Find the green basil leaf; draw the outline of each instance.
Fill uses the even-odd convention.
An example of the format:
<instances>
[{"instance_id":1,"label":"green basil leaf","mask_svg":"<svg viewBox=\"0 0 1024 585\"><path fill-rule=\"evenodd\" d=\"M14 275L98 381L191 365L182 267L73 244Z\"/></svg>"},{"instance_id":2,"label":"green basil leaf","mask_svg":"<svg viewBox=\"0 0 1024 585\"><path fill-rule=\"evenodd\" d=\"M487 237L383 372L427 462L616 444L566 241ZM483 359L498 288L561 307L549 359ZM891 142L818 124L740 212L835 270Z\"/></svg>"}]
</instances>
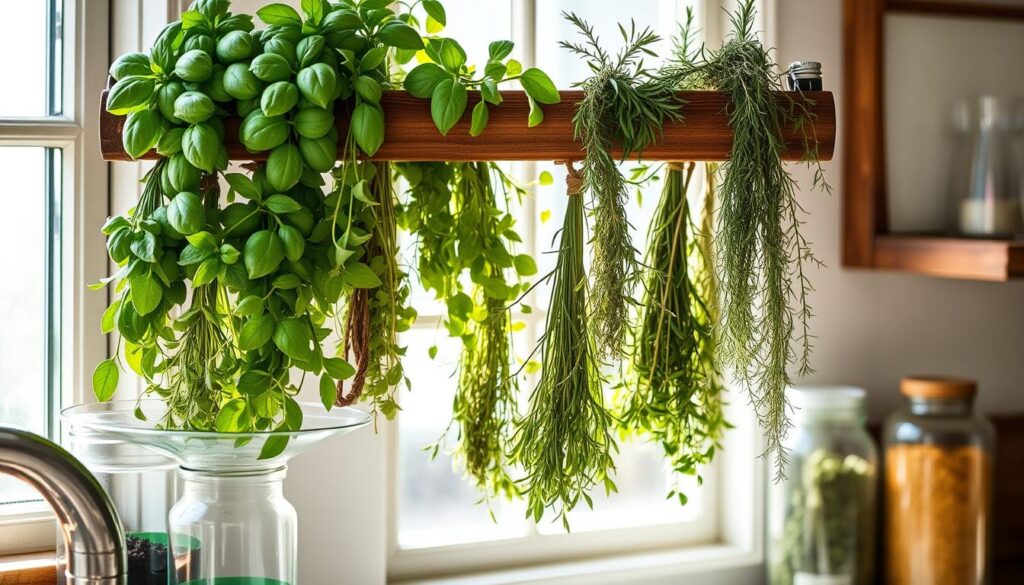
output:
<instances>
[{"instance_id":1,"label":"green basil leaf","mask_svg":"<svg viewBox=\"0 0 1024 585\"><path fill-rule=\"evenodd\" d=\"M289 190L298 183L303 171L303 163L301 154L297 146L288 142L273 149L269 156L265 167L267 181L275 191L282 192Z\"/></svg>"},{"instance_id":2,"label":"green basil leaf","mask_svg":"<svg viewBox=\"0 0 1024 585\"><path fill-rule=\"evenodd\" d=\"M397 20L394 20L387 23L377 31L375 38L385 45L400 49L413 50L419 50L424 48L423 41L417 31L408 25Z\"/></svg>"},{"instance_id":3,"label":"green basil leaf","mask_svg":"<svg viewBox=\"0 0 1024 585\"><path fill-rule=\"evenodd\" d=\"M229 204L220 214L220 220L225 229L225 233L229 233L235 237L243 237L252 233L261 227L261 215L257 206L253 203L239 203Z\"/></svg>"},{"instance_id":4,"label":"green basil leaf","mask_svg":"<svg viewBox=\"0 0 1024 585\"><path fill-rule=\"evenodd\" d=\"M233 63L247 59L251 56L255 47L254 37L247 32L243 31L232 31L221 37L216 46L216 56L221 63Z\"/></svg>"},{"instance_id":5,"label":"green basil leaf","mask_svg":"<svg viewBox=\"0 0 1024 585\"><path fill-rule=\"evenodd\" d=\"M167 193L168 196L181 191L190 191L194 192L199 190L202 176L202 171L190 163L183 152L174 154L170 157L167 164L164 168L167 175L168 181L173 189L173 193ZM184 143L184 130L182 136L182 143Z\"/></svg>"},{"instance_id":6,"label":"green basil leaf","mask_svg":"<svg viewBox=\"0 0 1024 585\"><path fill-rule=\"evenodd\" d=\"M377 152L384 140L384 120L382 110L377 106L365 103L360 103L354 109L351 120L352 130L356 143L367 155L371 156Z\"/></svg>"},{"instance_id":7,"label":"green basil leaf","mask_svg":"<svg viewBox=\"0 0 1024 585\"><path fill-rule=\"evenodd\" d=\"M472 112L472 119L470 131L470 135L475 137L480 135L484 130L488 122L489 114L487 106L485 101L482 100L475 105Z\"/></svg>"},{"instance_id":8,"label":"green basil leaf","mask_svg":"<svg viewBox=\"0 0 1024 585\"><path fill-rule=\"evenodd\" d=\"M97 398L101 403L110 400L116 391L119 378L119 371L114 359L108 359L100 362L95 369L93 373L92 380L93 389Z\"/></svg>"},{"instance_id":9,"label":"green basil leaf","mask_svg":"<svg viewBox=\"0 0 1024 585\"><path fill-rule=\"evenodd\" d=\"M260 278L274 272L285 257L281 240L275 233L267 230L262 230L254 233L247 239L243 253L244 262L250 279Z\"/></svg>"},{"instance_id":10,"label":"green basil leaf","mask_svg":"<svg viewBox=\"0 0 1024 585\"><path fill-rule=\"evenodd\" d=\"M347 379L355 375L356 371L354 367L347 361L341 358L335 357L331 358L326 358L323 365L325 370L333 379L340 380Z\"/></svg>"},{"instance_id":11,"label":"green basil leaf","mask_svg":"<svg viewBox=\"0 0 1024 585\"><path fill-rule=\"evenodd\" d=\"M195 91L186 91L177 98L174 103L174 116L190 124L194 124L206 121L212 116L215 110L215 106L212 100L208 96L203 93Z\"/></svg>"},{"instance_id":12,"label":"green basil leaf","mask_svg":"<svg viewBox=\"0 0 1024 585\"><path fill-rule=\"evenodd\" d=\"M125 150L131 158L136 159L148 152L157 144L163 132L163 124L160 114L153 110L145 109L129 113L123 131L122 137Z\"/></svg>"},{"instance_id":13,"label":"green basil leaf","mask_svg":"<svg viewBox=\"0 0 1024 585\"><path fill-rule=\"evenodd\" d=\"M101 318L101 333L106 334L113 332L116 326L116 319L121 301L121 299L115 299L107 308L104 312Z\"/></svg>"},{"instance_id":14,"label":"green basil leaf","mask_svg":"<svg viewBox=\"0 0 1024 585\"><path fill-rule=\"evenodd\" d=\"M232 97L238 100L250 100L257 97L260 93L262 89L262 85L259 79L250 71L248 66L242 62L230 64L225 71L223 82L225 92Z\"/></svg>"},{"instance_id":15,"label":"green basil leaf","mask_svg":"<svg viewBox=\"0 0 1024 585\"><path fill-rule=\"evenodd\" d=\"M247 176L241 173L226 173L224 176L231 189L243 197L252 200L257 200L261 197L261 192L255 183Z\"/></svg>"},{"instance_id":16,"label":"green basil leaf","mask_svg":"<svg viewBox=\"0 0 1024 585\"><path fill-rule=\"evenodd\" d=\"M304 68L316 62L320 57L326 44L324 37L320 35L312 35L303 38L296 44L296 55L298 62L300 68Z\"/></svg>"},{"instance_id":17,"label":"green basil leaf","mask_svg":"<svg viewBox=\"0 0 1024 585\"><path fill-rule=\"evenodd\" d=\"M247 422L248 414L246 401L241 398L234 398L224 403L217 414L214 425L217 432L225 433L238 432L247 429Z\"/></svg>"},{"instance_id":18,"label":"green basil leaf","mask_svg":"<svg viewBox=\"0 0 1024 585\"><path fill-rule=\"evenodd\" d=\"M109 73L116 81L129 76L152 76L153 73L149 56L143 53L127 53L117 58L110 67Z\"/></svg>"},{"instance_id":19,"label":"green basil leaf","mask_svg":"<svg viewBox=\"0 0 1024 585\"><path fill-rule=\"evenodd\" d=\"M203 14L195 10L189 10L181 13L182 30L200 29L206 31L210 31L210 26L209 19Z\"/></svg>"},{"instance_id":20,"label":"green basil leaf","mask_svg":"<svg viewBox=\"0 0 1024 585\"><path fill-rule=\"evenodd\" d=\"M287 5L279 3L274 3L265 6L257 10L256 14L258 18L268 25L291 26L301 26L302 22L300 16L294 9Z\"/></svg>"},{"instance_id":21,"label":"green basil leaf","mask_svg":"<svg viewBox=\"0 0 1024 585\"><path fill-rule=\"evenodd\" d=\"M349 9L338 8L328 13L321 24L321 29L324 34L336 33L342 31L359 29L362 25L362 21L357 12Z\"/></svg>"},{"instance_id":22,"label":"green basil leaf","mask_svg":"<svg viewBox=\"0 0 1024 585\"><path fill-rule=\"evenodd\" d=\"M184 84L179 81L171 81L161 86L156 92L156 104L158 109L165 118L175 124L182 123L174 114L174 104L177 98L186 91Z\"/></svg>"},{"instance_id":23,"label":"green basil leaf","mask_svg":"<svg viewBox=\"0 0 1024 585\"><path fill-rule=\"evenodd\" d=\"M239 250L232 245L225 242L220 248L220 259L222 263L229 265L235 264L240 256Z\"/></svg>"},{"instance_id":24,"label":"green basil leaf","mask_svg":"<svg viewBox=\"0 0 1024 585\"><path fill-rule=\"evenodd\" d=\"M376 104L380 102L382 95L382 89L380 83L367 76L363 75L356 78L353 85L358 95L366 101L370 103Z\"/></svg>"},{"instance_id":25,"label":"green basil leaf","mask_svg":"<svg viewBox=\"0 0 1024 585\"><path fill-rule=\"evenodd\" d=\"M334 126L334 115L329 111L323 108L315 107L301 108L296 114L293 120L293 124L296 131L299 135L308 138L320 138L327 135ZM356 111L358 111L360 106L356 106Z\"/></svg>"},{"instance_id":26,"label":"green basil leaf","mask_svg":"<svg viewBox=\"0 0 1024 585\"><path fill-rule=\"evenodd\" d=\"M131 294L131 299L138 315L143 316L149 314L159 306L162 299L162 288L160 284L148 274L138 274L133 276L129 279Z\"/></svg>"},{"instance_id":27,"label":"green basil leaf","mask_svg":"<svg viewBox=\"0 0 1024 585\"><path fill-rule=\"evenodd\" d=\"M388 49L385 47L375 47L375 48L368 50L363 56L359 64L361 71L366 72L371 71L381 65L387 55Z\"/></svg>"},{"instance_id":28,"label":"green basil leaf","mask_svg":"<svg viewBox=\"0 0 1024 585\"><path fill-rule=\"evenodd\" d=\"M483 100L493 105L499 105L502 103L503 99L498 89L497 83L491 79L484 79L480 86L481 96Z\"/></svg>"},{"instance_id":29,"label":"green basil leaf","mask_svg":"<svg viewBox=\"0 0 1024 585\"><path fill-rule=\"evenodd\" d=\"M453 79L446 79L438 84L433 93L431 101L431 112L433 121L442 135L446 135L450 130L461 118L466 108L467 102L467 91L464 85Z\"/></svg>"},{"instance_id":30,"label":"green basil leaf","mask_svg":"<svg viewBox=\"0 0 1024 585\"><path fill-rule=\"evenodd\" d=\"M185 132L182 139L182 148L184 156L192 165L209 173L214 172L221 147L221 141L218 133L209 122L192 125Z\"/></svg>"},{"instance_id":31,"label":"green basil leaf","mask_svg":"<svg viewBox=\"0 0 1024 585\"><path fill-rule=\"evenodd\" d=\"M288 64L290 68L294 69L298 62L296 50L296 45L292 42L286 39L279 37L275 37L266 42L264 46L264 54L275 54L284 58Z\"/></svg>"},{"instance_id":32,"label":"green basil leaf","mask_svg":"<svg viewBox=\"0 0 1024 585\"><path fill-rule=\"evenodd\" d=\"M225 18L218 18L215 29L218 34L225 34L234 31L252 32L255 28L252 20L252 16L248 14L233 14Z\"/></svg>"},{"instance_id":33,"label":"green basil leaf","mask_svg":"<svg viewBox=\"0 0 1024 585\"><path fill-rule=\"evenodd\" d=\"M514 48L514 42L507 40L498 40L490 43L488 49L489 57L489 61L494 62L502 61L509 56Z\"/></svg>"},{"instance_id":34,"label":"green basil leaf","mask_svg":"<svg viewBox=\"0 0 1024 585\"><path fill-rule=\"evenodd\" d=\"M278 275L272 282L271 287L284 290L291 290L299 287L302 283L302 282L297 275L289 273Z\"/></svg>"},{"instance_id":35,"label":"green basil leaf","mask_svg":"<svg viewBox=\"0 0 1024 585\"><path fill-rule=\"evenodd\" d=\"M338 156L336 141L329 136L318 139L312 139L300 137L298 141L299 150L306 165L315 172L321 173L325 173L331 170L334 166Z\"/></svg>"},{"instance_id":36,"label":"green basil leaf","mask_svg":"<svg viewBox=\"0 0 1024 585\"><path fill-rule=\"evenodd\" d=\"M187 82L198 83L202 82L209 78L213 70L213 64L210 55L202 50L195 49L186 52L178 59L173 72L181 79Z\"/></svg>"},{"instance_id":37,"label":"green basil leaf","mask_svg":"<svg viewBox=\"0 0 1024 585\"><path fill-rule=\"evenodd\" d=\"M187 266L200 263L209 256L209 252L201 250L193 245L189 245L182 249L181 253L178 259L178 264L181 266Z\"/></svg>"},{"instance_id":38,"label":"green basil leaf","mask_svg":"<svg viewBox=\"0 0 1024 585\"><path fill-rule=\"evenodd\" d=\"M360 262L353 262L345 267L342 275L345 283L355 288L371 289L380 286L382 282L379 277L367 264Z\"/></svg>"},{"instance_id":39,"label":"green basil leaf","mask_svg":"<svg viewBox=\"0 0 1024 585\"><path fill-rule=\"evenodd\" d=\"M274 194L267 198L264 204L267 209L276 214L283 214L300 210L302 206L289 196L281 194Z\"/></svg>"},{"instance_id":40,"label":"green basil leaf","mask_svg":"<svg viewBox=\"0 0 1024 585\"><path fill-rule=\"evenodd\" d=\"M212 55L216 52L216 43L213 37L208 33L209 29L205 28L200 34L190 33L181 46L181 51L186 52L192 50L200 50Z\"/></svg>"},{"instance_id":41,"label":"green basil leaf","mask_svg":"<svg viewBox=\"0 0 1024 585\"><path fill-rule=\"evenodd\" d=\"M281 116L291 111L297 105L299 98L299 92L297 87L293 83L286 81L279 81L270 85L263 91L260 104L263 114L268 117L277 116Z\"/></svg>"},{"instance_id":42,"label":"green basil leaf","mask_svg":"<svg viewBox=\"0 0 1024 585\"><path fill-rule=\"evenodd\" d=\"M238 344L240 349L247 351L258 349L270 341L272 337L275 327L275 323L273 317L268 314L264 314L250 319L243 324L239 331ZM241 379L238 387L241 392Z\"/></svg>"},{"instance_id":43,"label":"green basil leaf","mask_svg":"<svg viewBox=\"0 0 1024 585\"><path fill-rule=\"evenodd\" d=\"M266 440L258 457L259 460L273 459L283 453L287 446L289 439L289 435L271 435Z\"/></svg>"},{"instance_id":44,"label":"green basil leaf","mask_svg":"<svg viewBox=\"0 0 1024 585\"><path fill-rule=\"evenodd\" d=\"M506 75L512 77L519 75L522 71L522 66L520 62L514 59L509 59L505 64L507 70Z\"/></svg>"},{"instance_id":45,"label":"green basil leaf","mask_svg":"<svg viewBox=\"0 0 1024 585\"><path fill-rule=\"evenodd\" d=\"M178 232L187 236L201 231L205 225L205 210L201 199L197 194L189 192L181 192L172 198L167 207L167 218L170 225Z\"/></svg>"},{"instance_id":46,"label":"green basil leaf","mask_svg":"<svg viewBox=\"0 0 1024 585\"><path fill-rule=\"evenodd\" d=\"M321 0L301 0L301 8L306 14L313 25L319 25L324 16L325 12L324 2Z\"/></svg>"},{"instance_id":47,"label":"green basil leaf","mask_svg":"<svg viewBox=\"0 0 1024 585\"><path fill-rule=\"evenodd\" d=\"M295 227L288 225L281 225L278 229L277 233L283 245L284 254L286 258L293 262L297 262L303 255L305 248L305 241L301 233Z\"/></svg>"},{"instance_id":48,"label":"green basil leaf","mask_svg":"<svg viewBox=\"0 0 1024 585\"><path fill-rule=\"evenodd\" d=\"M309 326L306 321L298 318L286 318L278 322L273 333L274 344L286 355L294 360L305 361L312 360L314 353L310 346L313 342L312 334Z\"/></svg>"},{"instance_id":49,"label":"green basil leaf","mask_svg":"<svg viewBox=\"0 0 1024 585\"><path fill-rule=\"evenodd\" d=\"M428 54L432 53L431 58L447 70L453 73L458 73L465 64L467 59L465 51L458 42L453 39L443 38L439 39L430 39L428 46Z\"/></svg>"},{"instance_id":50,"label":"green basil leaf","mask_svg":"<svg viewBox=\"0 0 1024 585\"><path fill-rule=\"evenodd\" d=\"M560 95L554 84L547 74L536 68L530 68L523 72L519 80L527 94L537 102L547 105L556 104L560 102Z\"/></svg>"},{"instance_id":51,"label":"green basil leaf","mask_svg":"<svg viewBox=\"0 0 1024 585\"><path fill-rule=\"evenodd\" d=\"M527 254L522 254L515 256L513 260L515 268L518 274L522 276L530 276L536 274L538 270L537 266L533 258Z\"/></svg>"},{"instance_id":52,"label":"green basil leaf","mask_svg":"<svg viewBox=\"0 0 1024 585\"><path fill-rule=\"evenodd\" d=\"M215 280L220 272L221 266L218 258L209 258L200 263L193 276L192 281L192 287L195 288L207 285Z\"/></svg>"},{"instance_id":53,"label":"green basil leaf","mask_svg":"<svg viewBox=\"0 0 1024 585\"><path fill-rule=\"evenodd\" d=\"M423 0L423 7L427 14L437 22L443 26L447 25L445 8L440 0Z\"/></svg>"},{"instance_id":54,"label":"green basil leaf","mask_svg":"<svg viewBox=\"0 0 1024 585\"><path fill-rule=\"evenodd\" d=\"M182 140L185 129L180 127L174 127L163 132L157 143L156 148L157 153L165 158L180 153L182 148Z\"/></svg>"},{"instance_id":55,"label":"green basil leaf","mask_svg":"<svg viewBox=\"0 0 1024 585\"><path fill-rule=\"evenodd\" d=\"M326 109L333 101L335 95L337 80L334 70L328 65L321 63L316 63L299 71L297 77L297 86L302 96L312 103Z\"/></svg>"},{"instance_id":56,"label":"green basil leaf","mask_svg":"<svg viewBox=\"0 0 1024 585\"><path fill-rule=\"evenodd\" d=\"M434 63L425 63L419 65L409 72L404 81L404 87L409 93L415 97L423 99L430 98L438 84L442 81L451 78L451 75L438 65Z\"/></svg>"},{"instance_id":57,"label":"green basil leaf","mask_svg":"<svg viewBox=\"0 0 1024 585\"><path fill-rule=\"evenodd\" d=\"M252 112L244 119L240 133L240 140L247 149L254 152L260 152L276 148L287 141L290 131L287 121L282 115L267 116L261 111L257 110Z\"/></svg>"},{"instance_id":58,"label":"green basil leaf","mask_svg":"<svg viewBox=\"0 0 1024 585\"><path fill-rule=\"evenodd\" d=\"M262 314L264 307L264 301L261 297L252 295L242 298L236 306L234 312L236 316L246 317L259 314Z\"/></svg>"},{"instance_id":59,"label":"green basil leaf","mask_svg":"<svg viewBox=\"0 0 1024 585\"><path fill-rule=\"evenodd\" d=\"M543 122L544 116L543 112L536 101L528 95L528 100L530 108L528 119L528 127L535 127L539 125Z\"/></svg>"},{"instance_id":60,"label":"green basil leaf","mask_svg":"<svg viewBox=\"0 0 1024 585\"><path fill-rule=\"evenodd\" d=\"M507 71L506 65L496 62L490 62L485 67L484 72L486 77L495 80L499 81L503 79Z\"/></svg>"},{"instance_id":61,"label":"green basil leaf","mask_svg":"<svg viewBox=\"0 0 1024 585\"><path fill-rule=\"evenodd\" d=\"M158 260L158 251L160 248L155 235L147 231L139 233L131 242L130 250L140 259L146 262L153 263Z\"/></svg>"},{"instance_id":62,"label":"green basil leaf","mask_svg":"<svg viewBox=\"0 0 1024 585\"><path fill-rule=\"evenodd\" d=\"M124 115L147 106L153 97L155 90L155 79L148 77L128 76L115 83L108 93L106 107L107 111L116 115Z\"/></svg>"},{"instance_id":63,"label":"green basil leaf","mask_svg":"<svg viewBox=\"0 0 1024 585\"><path fill-rule=\"evenodd\" d=\"M330 375L326 374L321 377L319 384L319 391L321 400L324 407L328 412L333 408L336 397L337 391L335 384Z\"/></svg>"},{"instance_id":64,"label":"green basil leaf","mask_svg":"<svg viewBox=\"0 0 1024 585\"><path fill-rule=\"evenodd\" d=\"M183 31L181 22L174 22L165 27L154 43L151 50L151 60L160 72L170 74L175 66L175 61L178 51L183 39Z\"/></svg>"},{"instance_id":65,"label":"green basil leaf","mask_svg":"<svg viewBox=\"0 0 1024 585\"><path fill-rule=\"evenodd\" d=\"M249 66L250 71L259 79L266 82L271 83L284 81L290 79L292 72L291 66L287 59L280 55L272 53L264 53L254 58Z\"/></svg>"}]
</instances>

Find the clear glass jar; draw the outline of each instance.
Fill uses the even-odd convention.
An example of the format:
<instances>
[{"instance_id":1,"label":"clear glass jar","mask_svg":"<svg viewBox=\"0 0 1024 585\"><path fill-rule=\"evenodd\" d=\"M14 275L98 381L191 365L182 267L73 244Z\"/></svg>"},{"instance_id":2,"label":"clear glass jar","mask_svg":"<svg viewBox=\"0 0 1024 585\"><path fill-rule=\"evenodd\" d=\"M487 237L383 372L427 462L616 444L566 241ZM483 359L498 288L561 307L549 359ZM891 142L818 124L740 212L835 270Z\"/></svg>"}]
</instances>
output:
<instances>
[{"instance_id":1,"label":"clear glass jar","mask_svg":"<svg viewBox=\"0 0 1024 585\"><path fill-rule=\"evenodd\" d=\"M787 397L793 408L793 427L784 445L789 452L789 461L784 479L769 483L768 530L768 572L770 585L867 585L874 582L873 565L877 448L865 428L864 390L850 387L829 386L792 388L787 391Z\"/></svg>"},{"instance_id":2,"label":"clear glass jar","mask_svg":"<svg viewBox=\"0 0 1024 585\"><path fill-rule=\"evenodd\" d=\"M1022 204L1019 137L1021 129L1018 100L982 96L974 100L961 102L954 111L954 126L957 142L951 193L950 226L954 233L970 236L989 237L997 236L1008 237L1022 231Z\"/></svg>"},{"instance_id":3,"label":"clear glass jar","mask_svg":"<svg viewBox=\"0 0 1024 585\"><path fill-rule=\"evenodd\" d=\"M972 409L977 386L974 381L948 378L915 377L902 379L901 390L906 399L906 408L891 415L884 425L887 583L897 585L927 583L931 585L980 585L990 582L992 473L995 432L991 424Z\"/></svg>"}]
</instances>

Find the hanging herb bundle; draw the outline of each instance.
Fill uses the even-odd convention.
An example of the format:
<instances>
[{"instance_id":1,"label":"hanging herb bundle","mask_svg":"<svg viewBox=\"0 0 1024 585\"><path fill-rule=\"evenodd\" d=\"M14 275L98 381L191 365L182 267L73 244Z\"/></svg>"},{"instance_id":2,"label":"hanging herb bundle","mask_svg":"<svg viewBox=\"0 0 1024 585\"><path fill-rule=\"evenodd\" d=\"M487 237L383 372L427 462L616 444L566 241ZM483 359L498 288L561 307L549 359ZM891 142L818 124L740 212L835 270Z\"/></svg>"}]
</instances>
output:
<instances>
[{"instance_id":1,"label":"hanging herb bundle","mask_svg":"<svg viewBox=\"0 0 1024 585\"><path fill-rule=\"evenodd\" d=\"M664 122L679 118L679 104L672 93L656 83L652 72L644 67L643 56L655 56L650 47L660 40L650 29L636 30L635 25L628 32L620 26L625 47L614 57L603 49L592 27L574 14L563 13L585 39L583 44L560 42L562 47L586 60L595 76L577 85L583 89L584 97L578 104L573 120L576 138L582 142L584 151L583 172L585 187L594 196L592 245L591 290L589 313L590 326L597 350L602 357L621 357L633 299L633 290L641 275L638 252L632 244L625 207L628 198L627 183L618 168L612 148L621 147L623 159L644 150L659 138Z\"/></svg>"},{"instance_id":2,"label":"hanging herb bundle","mask_svg":"<svg viewBox=\"0 0 1024 585\"><path fill-rule=\"evenodd\" d=\"M540 521L546 508L554 509L568 531L567 512L573 509L581 498L590 506L591 500L587 492L596 484L603 484L607 492L617 491L611 475L614 470L612 454L616 446L610 430L614 420L604 404L603 383L596 347L587 329L587 281L583 260L585 218L582 197L583 178L570 167L567 209L560 237L556 267L550 275L552 289L545 330L539 344L542 349L542 367L540 379L530 398L528 413L517 421L510 457L525 469L524 491L528 498L527 515Z\"/></svg>"},{"instance_id":3,"label":"hanging herb bundle","mask_svg":"<svg viewBox=\"0 0 1024 585\"><path fill-rule=\"evenodd\" d=\"M782 131L786 124L804 132L808 160L818 159L811 116L802 105L792 100L788 107L776 101L776 93L783 89L772 54L757 40L754 28L755 12L753 0L745 0L732 16L733 31L722 48L704 53L700 62L683 61L663 71L662 82L671 87L686 86L727 92L731 99L729 114L734 137L730 159L722 164L715 255L721 313L718 334L720 356L740 383L748 388L766 439L766 453L776 454L777 476L783 476L786 458L782 443L789 428L784 390L790 383L788 368L795 363L801 376L810 372L809 294L812 288L804 269L818 263L800 230L802 208L796 198L795 183L782 162ZM814 186L827 189L819 166Z\"/></svg>"},{"instance_id":4,"label":"hanging herb bundle","mask_svg":"<svg viewBox=\"0 0 1024 585\"><path fill-rule=\"evenodd\" d=\"M463 343L452 421L445 435L455 434L456 440L452 453L486 497L516 494L516 486L509 474L505 453L511 434L511 423L516 412L517 381L511 370L511 319L508 308L529 286L523 279L536 273L536 264L528 254L513 255L514 244L522 240L514 230L514 219L509 209L511 193L521 197L522 191L494 163L427 163L399 165L399 169L409 182L409 200L400 211L400 225L418 236L419 274L421 282L446 301L447 311L444 323L450 335L460 337ZM463 277L468 275L472 290L466 293ZM432 447L435 456L445 437ZM517 276L511 279L506 274L514 269Z\"/></svg>"},{"instance_id":5,"label":"hanging herb bundle","mask_svg":"<svg viewBox=\"0 0 1024 585\"><path fill-rule=\"evenodd\" d=\"M676 474L699 476L700 467L710 463L727 424L723 416L722 386L718 369L712 328L715 314L710 264L695 229L686 195L696 166L691 162L684 167L671 163L665 175L664 189L652 221L645 261L646 273L643 302L633 339L632 360L633 378L619 416L619 424L624 431L642 433L661 446ZM685 504L687 496L673 489L671 493Z\"/></svg>"}]
</instances>

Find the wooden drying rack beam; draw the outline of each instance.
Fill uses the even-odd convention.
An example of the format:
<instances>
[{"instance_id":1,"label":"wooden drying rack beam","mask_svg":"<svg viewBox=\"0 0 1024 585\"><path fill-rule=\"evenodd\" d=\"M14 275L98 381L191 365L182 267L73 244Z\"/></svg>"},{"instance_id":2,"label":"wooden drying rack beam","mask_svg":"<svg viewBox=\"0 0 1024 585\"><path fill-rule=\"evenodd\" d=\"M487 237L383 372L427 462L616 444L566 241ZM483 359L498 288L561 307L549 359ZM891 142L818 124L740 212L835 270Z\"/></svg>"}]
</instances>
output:
<instances>
[{"instance_id":1,"label":"wooden drying rack beam","mask_svg":"<svg viewBox=\"0 0 1024 585\"><path fill-rule=\"evenodd\" d=\"M385 141L373 159L399 161L510 161L577 160L582 159L581 145L574 138L572 119L582 95L581 91L562 91L560 104L544 106L544 123L534 128L527 127L529 105L523 91L502 91L503 103L499 106L490 106L489 125L480 137L469 136L470 113L479 96L479 92L471 92L465 115L445 137L435 127L431 118L429 100L417 99L402 91L385 92L381 104L386 115ZM665 124L663 139L644 153L644 160L703 161L722 161L729 157L733 136L729 124L727 94L720 92L680 92L686 103L682 109L684 122ZM830 160L833 155L836 133L836 114L832 92L806 92L789 96L804 103L813 116L813 124L807 126L817 136L819 160ZM123 148L121 135L125 117L111 115L101 106L100 125L101 149L105 160L116 161L130 160ZM266 158L267 153L250 153L237 140L240 119L231 117L225 123L229 158L233 160L258 160ZM783 158L787 160L802 160L805 154L805 135L795 128L785 128L786 147ZM337 124L343 136L347 129L348 116L339 115ZM790 97L780 94L777 98L791 108ZM154 151L142 157L149 159L158 157ZM105 91L101 103L107 103Z\"/></svg>"}]
</instances>

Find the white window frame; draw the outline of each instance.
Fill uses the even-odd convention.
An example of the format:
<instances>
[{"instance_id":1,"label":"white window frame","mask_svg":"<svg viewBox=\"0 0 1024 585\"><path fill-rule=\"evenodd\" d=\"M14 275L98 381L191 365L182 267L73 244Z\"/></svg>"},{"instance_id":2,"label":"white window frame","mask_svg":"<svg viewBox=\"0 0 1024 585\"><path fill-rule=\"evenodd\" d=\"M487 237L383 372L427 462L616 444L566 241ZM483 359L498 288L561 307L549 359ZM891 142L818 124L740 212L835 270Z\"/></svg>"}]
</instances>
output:
<instances>
[{"instance_id":1,"label":"white window frame","mask_svg":"<svg viewBox=\"0 0 1024 585\"><path fill-rule=\"evenodd\" d=\"M107 32L109 25L108 3L85 0L64 0L62 26L63 104L62 115L48 118L0 118L0 146L35 146L61 149L60 261L60 295L59 396L48 396L48 404L56 411L67 405L88 400L91 395L89 381L92 366L106 357L107 351L98 322L108 300L104 294L89 291L85 285L106 273L105 241L100 231L108 211L107 168L100 153L98 119L101 91L105 85L109 61ZM57 532L52 512L44 504L33 510L13 514L0 512L0 554L13 554L54 549ZM51 435L59 436L58 412L52 412Z\"/></svg>"},{"instance_id":2,"label":"white window frame","mask_svg":"<svg viewBox=\"0 0 1024 585\"><path fill-rule=\"evenodd\" d=\"M737 427L728 433L714 464L708 469L706 487L714 487L705 505L713 509L701 521L686 524L687 533L680 533L680 523L570 534L538 535L534 526L526 537L513 539L404 550L398 544L398 480L400 420L387 428L388 472L387 581L391 583L438 585L536 583L582 584L677 583L679 577L708 578L721 585L756 583L763 578L763 512L765 468L761 459L762 440L744 393L730 386L727 418ZM536 0L513 1L513 39L523 50L524 67L536 65L535 43ZM704 0L697 15L707 46L718 47L729 31L730 21L725 11L735 9L737 0ZM759 1L759 24L767 46L775 46L775 0ZM536 254L536 198L532 194L523 200L523 216L532 219L520 227L531 254ZM527 331L536 339L537 329L544 326L545 313L533 301L534 313L514 317L527 323ZM534 162L515 165L515 176L534 177L539 170ZM417 319L416 328L435 328L439 315L423 315ZM744 486L740 491L730 486Z\"/></svg>"}]
</instances>

